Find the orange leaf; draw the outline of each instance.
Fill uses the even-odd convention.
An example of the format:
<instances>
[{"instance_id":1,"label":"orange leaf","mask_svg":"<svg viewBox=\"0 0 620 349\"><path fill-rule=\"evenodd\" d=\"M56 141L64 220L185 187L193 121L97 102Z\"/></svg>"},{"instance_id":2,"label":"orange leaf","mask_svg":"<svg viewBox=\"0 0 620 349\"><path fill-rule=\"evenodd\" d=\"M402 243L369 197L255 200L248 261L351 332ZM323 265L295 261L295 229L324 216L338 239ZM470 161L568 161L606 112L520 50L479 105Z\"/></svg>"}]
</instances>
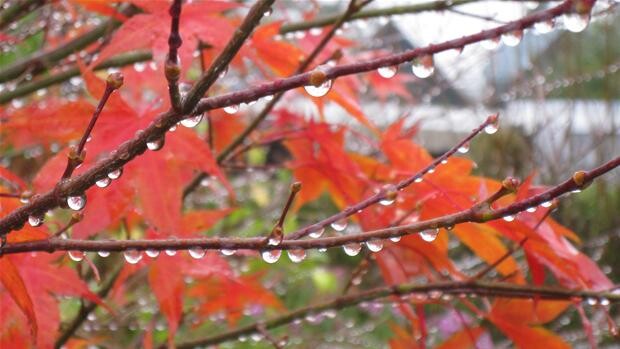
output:
<instances>
[{"instance_id":1,"label":"orange leaf","mask_svg":"<svg viewBox=\"0 0 620 349\"><path fill-rule=\"evenodd\" d=\"M37 336L37 322L32 301L24 283L18 271L11 261L7 258L0 257L0 281L27 318L30 325L30 331L35 343ZM5 319L1 322L5 323Z\"/></svg>"}]
</instances>

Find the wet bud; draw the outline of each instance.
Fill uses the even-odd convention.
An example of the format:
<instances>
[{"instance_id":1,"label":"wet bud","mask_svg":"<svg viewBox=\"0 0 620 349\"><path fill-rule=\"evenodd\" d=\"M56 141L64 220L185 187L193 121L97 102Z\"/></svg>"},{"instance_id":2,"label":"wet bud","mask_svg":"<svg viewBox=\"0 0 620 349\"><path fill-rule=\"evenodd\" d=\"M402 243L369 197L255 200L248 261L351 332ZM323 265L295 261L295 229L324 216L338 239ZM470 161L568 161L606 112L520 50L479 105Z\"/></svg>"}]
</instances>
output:
<instances>
[{"instance_id":1,"label":"wet bud","mask_svg":"<svg viewBox=\"0 0 620 349\"><path fill-rule=\"evenodd\" d=\"M165 64L165 67L164 67L166 79L170 81L178 81L180 74L180 69L179 65L173 62L168 60Z\"/></svg>"},{"instance_id":2,"label":"wet bud","mask_svg":"<svg viewBox=\"0 0 620 349\"><path fill-rule=\"evenodd\" d=\"M77 149L75 147L71 147L69 151L68 156L69 160L70 160L78 164L81 164L84 160L86 156L86 151L82 150L80 154L77 153Z\"/></svg>"},{"instance_id":3,"label":"wet bud","mask_svg":"<svg viewBox=\"0 0 620 349\"><path fill-rule=\"evenodd\" d=\"M594 0L577 0L573 2L573 4L575 11L576 12L580 14L589 14L594 4Z\"/></svg>"},{"instance_id":4,"label":"wet bud","mask_svg":"<svg viewBox=\"0 0 620 349\"><path fill-rule=\"evenodd\" d=\"M338 49L332 55L332 59L337 61L338 60L342 58L343 56L342 50Z\"/></svg>"},{"instance_id":5,"label":"wet bud","mask_svg":"<svg viewBox=\"0 0 620 349\"><path fill-rule=\"evenodd\" d=\"M387 190L384 197L385 200L391 200L391 201L395 200L398 194L398 192L395 188L391 188Z\"/></svg>"},{"instance_id":6,"label":"wet bud","mask_svg":"<svg viewBox=\"0 0 620 349\"><path fill-rule=\"evenodd\" d=\"M573 182L579 187L583 187L586 183L586 173L583 171L578 171L574 173L572 177Z\"/></svg>"},{"instance_id":7,"label":"wet bud","mask_svg":"<svg viewBox=\"0 0 620 349\"><path fill-rule=\"evenodd\" d=\"M311 72L309 81L312 86L318 87L323 84L326 80L327 77L325 72L317 69Z\"/></svg>"},{"instance_id":8,"label":"wet bud","mask_svg":"<svg viewBox=\"0 0 620 349\"><path fill-rule=\"evenodd\" d=\"M490 115L487 120L487 124L497 125L499 121L499 113L495 113L497 114Z\"/></svg>"},{"instance_id":9,"label":"wet bud","mask_svg":"<svg viewBox=\"0 0 620 349\"><path fill-rule=\"evenodd\" d=\"M276 225L267 239L267 244L269 245L276 246L280 244L282 242L283 238L283 230L281 226L277 225Z\"/></svg>"},{"instance_id":10,"label":"wet bud","mask_svg":"<svg viewBox=\"0 0 620 349\"><path fill-rule=\"evenodd\" d=\"M301 182L296 182L291 185L291 191L292 193L296 193L300 191L301 189Z\"/></svg>"},{"instance_id":11,"label":"wet bud","mask_svg":"<svg viewBox=\"0 0 620 349\"><path fill-rule=\"evenodd\" d=\"M84 215L81 211L79 212L74 212L72 215L71 220L75 223L79 222L83 219Z\"/></svg>"},{"instance_id":12,"label":"wet bud","mask_svg":"<svg viewBox=\"0 0 620 349\"><path fill-rule=\"evenodd\" d=\"M520 180L514 177L508 177L502 181L502 187L507 190L511 192L515 192L520 184Z\"/></svg>"},{"instance_id":13,"label":"wet bud","mask_svg":"<svg viewBox=\"0 0 620 349\"><path fill-rule=\"evenodd\" d=\"M123 74L119 72L114 72L116 73L109 74L106 80L107 85L113 89L118 89L123 85L124 79Z\"/></svg>"}]
</instances>

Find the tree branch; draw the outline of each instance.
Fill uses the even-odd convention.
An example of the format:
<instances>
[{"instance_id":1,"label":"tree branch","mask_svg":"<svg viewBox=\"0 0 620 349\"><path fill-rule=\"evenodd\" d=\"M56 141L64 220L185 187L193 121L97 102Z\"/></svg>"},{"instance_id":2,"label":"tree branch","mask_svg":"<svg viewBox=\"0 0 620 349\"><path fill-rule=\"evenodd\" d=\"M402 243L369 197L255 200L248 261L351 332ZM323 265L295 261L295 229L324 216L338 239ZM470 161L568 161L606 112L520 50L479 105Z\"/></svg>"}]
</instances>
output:
<instances>
[{"instance_id":1,"label":"tree branch","mask_svg":"<svg viewBox=\"0 0 620 349\"><path fill-rule=\"evenodd\" d=\"M11 231L21 228L30 214L45 212L60 205L64 197L82 193L102 177L113 171L118 169L135 157L145 152L147 141L161 138L170 128L187 115L180 115L171 110L160 115L141 132L122 144L109 156L96 163L90 169L68 181L59 182L52 190L39 196L28 204L17 209L0 219L0 235L4 235ZM537 22L556 17L572 10L572 2L566 1L560 5L531 15L503 26L454 40L372 60L325 69L325 75L327 79L373 70L382 66L391 66L411 60L416 57L435 53L495 37L511 31L528 27ZM251 101L264 96L309 84L312 73L305 73L285 79L281 79L252 88L202 100L192 114L197 115L209 110ZM215 62L218 67L211 67L207 75L217 74L221 69L221 63L225 66L232 57L230 50L225 49ZM243 27L247 27L247 23L256 20L256 12L249 11L255 16L244 21ZM204 77L205 86L209 85L215 78ZM183 109L192 109L189 97ZM255 6L266 4L259 1ZM231 46L241 47L239 43Z\"/></svg>"},{"instance_id":2,"label":"tree branch","mask_svg":"<svg viewBox=\"0 0 620 349\"><path fill-rule=\"evenodd\" d=\"M181 110L181 97L178 84L181 71L179 64L178 54L178 50L182 44L182 39L179 32L179 28L182 5L182 0L174 0L170 7L169 12L171 19L171 28L168 41L169 49L164 71L165 71L165 76L168 82L168 86L171 104L174 110L178 112Z\"/></svg>"},{"instance_id":3,"label":"tree branch","mask_svg":"<svg viewBox=\"0 0 620 349\"><path fill-rule=\"evenodd\" d=\"M589 299L589 298L606 299L611 303L620 303L620 294L609 292L602 292L546 287L479 281L471 282L465 281L463 282L441 282L421 285L415 284L405 284L381 287L366 291L339 297L332 300L298 309L266 321L257 322L228 332L205 338L179 343L175 348L182 349L213 345L235 339L243 335L248 335L260 331L259 327L262 326L266 329L276 328L290 323L298 319L302 319L309 314L319 314L328 310L338 310L376 299L392 296L402 296L415 293L428 294L432 292L459 296L463 294L507 298L516 298L558 300L572 300L576 298Z\"/></svg>"},{"instance_id":4,"label":"tree branch","mask_svg":"<svg viewBox=\"0 0 620 349\"><path fill-rule=\"evenodd\" d=\"M232 250L287 250L328 248L342 246L349 244L392 238L421 232L430 229L450 227L460 223L471 222L481 223L502 218L508 215L514 215L582 187L571 178L541 193L499 209L480 212L477 205L461 211L439 217L417 222L407 225L374 230L353 234L305 240L284 239L278 246L266 245L264 237L242 238L226 238L214 237L185 239L133 240L77 240L49 238L51 239L6 244L2 250L3 254L10 254L37 251L45 251L49 252L78 250L83 251L105 251L116 252L130 249L141 250L179 250L199 247L204 249L217 250L225 249ZM583 171L583 179L588 182L620 166L620 156L604 164L587 172Z\"/></svg>"},{"instance_id":5,"label":"tree branch","mask_svg":"<svg viewBox=\"0 0 620 349\"><path fill-rule=\"evenodd\" d=\"M218 78L222 72L226 69L229 63L234 57L243 44L253 31L265 13L271 6L275 0L260 0L252 6L244 21L239 27L220 55L214 61L206 73L205 72L188 93L183 105L183 113L188 114L193 110L197 103Z\"/></svg>"}]
</instances>

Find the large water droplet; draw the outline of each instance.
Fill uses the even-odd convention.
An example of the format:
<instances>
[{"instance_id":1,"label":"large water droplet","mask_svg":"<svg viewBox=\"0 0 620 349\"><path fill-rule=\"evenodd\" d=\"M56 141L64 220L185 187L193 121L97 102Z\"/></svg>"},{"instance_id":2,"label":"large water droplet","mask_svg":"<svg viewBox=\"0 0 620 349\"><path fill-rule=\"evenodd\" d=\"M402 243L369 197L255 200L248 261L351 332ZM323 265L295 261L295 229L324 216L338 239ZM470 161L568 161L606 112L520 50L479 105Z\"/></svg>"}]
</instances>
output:
<instances>
[{"instance_id":1,"label":"large water droplet","mask_svg":"<svg viewBox=\"0 0 620 349\"><path fill-rule=\"evenodd\" d=\"M552 20L546 20L548 21L537 22L534 26L535 32L538 34L546 34L551 32L554 28L554 21Z\"/></svg>"},{"instance_id":2,"label":"large water droplet","mask_svg":"<svg viewBox=\"0 0 620 349\"><path fill-rule=\"evenodd\" d=\"M237 105L231 105L223 108L224 112L226 112L228 114L234 114L238 112L239 110L239 106Z\"/></svg>"},{"instance_id":3,"label":"large water droplet","mask_svg":"<svg viewBox=\"0 0 620 349\"><path fill-rule=\"evenodd\" d=\"M361 250L361 244L357 243L350 243L343 246L343 249L346 254L350 256L354 256L358 255Z\"/></svg>"},{"instance_id":4,"label":"large water droplet","mask_svg":"<svg viewBox=\"0 0 620 349\"><path fill-rule=\"evenodd\" d=\"M499 127L498 123L496 122L486 125L484 129L485 133L489 134L493 134L497 132Z\"/></svg>"},{"instance_id":5,"label":"large water droplet","mask_svg":"<svg viewBox=\"0 0 620 349\"><path fill-rule=\"evenodd\" d=\"M380 240L371 240L366 242L366 245L369 250L373 252L378 252L382 250L383 246L383 242Z\"/></svg>"},{"instance_id":6,"label":"large water droplet","mask_svg":"<svg viewBox=\"0 0 620 349\"><path fill-rule=\"evenodd\" d=\"M142 258L142 254L141 252L137 250L131 249L132 250L128 250L123 253L125 260L130 264L137 264Z\"/></svg>"},{"instance_id":7,"label":"large water droplet","mask_svg":"<svg viewBox=\"0 0 620 349\"><path fill-rule=\"evenodd\" d=\"M105 258L111 255L110 251L98 251L97 253L100 257Z\"/></svg>"},{"instance_id":8,"label":"large water droplet","mask_svg":"<svg viewBox=\"0 0 620 349\"><path fill-rule=\"evenodd\" d=\"M457 150L458 152L462 154L466 154L469 150L470 149L470 145L469 142L466 143L460 146Z\"/></svg>"},{"instance_id":9,"label":"large water droplet","mask_svg":"<svg viewBox=\"0 0 620 349\"><path fill-rule=\"evenodd\" d=\"M163 135L162 137L149 141L146 144L147 148L152 151L157 151L163 148L163 147L165 143L165 138Z\"/></svg>"},{"instance_id":10,"label":"large water droplet","mask_svg":"<svg viewBox=\"0 0 620 349\"><path fill-rule=\"evenodd\" d=\"M203 248L199 247L193 247L188 250L189 255L193 258L196 259L200 259L204 257L206 253L206 252Z\"/></svg>"},{"instance_id":11,"label":"large water droplet","mask_svg":"<svg viewBox=\"0 0 620 349\"><path fill-rule=\"evenodd\" d=\"M499 46L501 42L499 37L497 38L493 38L485 40L480 43L483 48L490 51L496 50Z\"/></svg>"},{"instance_id":12,"label":"large water droplet","mask_svg":"<svg viewBox=\"0 0 620 349\"><path fill-rule=\"evenodd\" d=\"M588 26L590 19L590 15L587 13L583 14L573 13L563 15L563 22L566 29L572 32L577 33L582 31Z\"/></svg>"},{"instance_id":13,"label":"large water droplet","mask_svg":"<svg viewBox=\"0 0 620 349\"><path fill-rule=\"evenodd\" d=\"M310 231L308 235L312 238L319 238L324 234L325 228L321 228L314 230Z\"/></svg>"},{"instance_id":14,"label":"large water droplet","mask_svg":"<svg viewBox=\"0 0 620 349\"><path fill-rule=\"evenodd\" d=\"M188 128L192 128L197 126L202 120L203 119L203 115L201 114L198 115L186 118L180 121L181 125Z\"/></svg>"},{"instance_id":15,"label":"large water droplet","mask_svg":"<svg viewBox=\"0 0 620 349\"><path fill-rule=\"evenodd\" d=\"M432 55L426 55L415 59L412 63L412 71L416 77L421 78L426 78L432 75L434 71L434 64Z\"/></svg>"},{"instance_id":16,"label":"large water droplet","mask_svg":"<svg viewBox=\"0 0 620 349\"><path fill-rule=\"evenodd\" d=\"M165 254L169 256L174 256L178 253L177 252L176 250L167 249L169 250L165 250Z\"/></svg>"},{"instance_id":17,"label":"large water droplet","mask_svg":"<svg viewBox=\"0 0 620 349\"><path fill-rule=\"evenodd\" d=\"M394 77L396 75L398 67L396 66L387 66L385 67L379 67L377 71L380 76L387 79Z\"/></svg>"},{"instance_id":18,"label":"large water droplet","mask_svg":"<svg viewBox=\"0 0 620 349\"><path fill-rule=\"evenodd\" d=\"M95 183L97 187L102 188L108 187L111 182L111 179L107 177L106 177L99 180Z\"/></svg>"},{"instance_id":19,"label":"large water droplet","mask_svg":"<svg viewBox=\"0 0 620 349\"><path fill-rule=\"evenodd\" d=\"M227 256L231 256L235 254L236 252L236 250L232 249L221 249L221 251L220 251L223 255Z\"/></svg>"},{"instance_id":20,"label":"large water droplet","mask_svg":"<svg viewBox=\"0 0 620 349\"><path fill-rule=\"evenodd\" d=\"M157 250L147 249L145 252L146 255L151 258L155 258L159 256L160 252L161 251Z\"/></svg>"},{"instance_id":21,"label":"large water droplet","mask_svg":"<svg viewBox=\"0 0 620 349\"><path fill-rule=\"evenodd\" d=\"M266 262L272 264L278 261L281 255L282 250L269 250L261 252L262 259Z\"/></svg>"},{"instance_id":22,"label":"large water droplet","mask_svg":"<svg viewBox=\"0 0 620 349\"><path fill-rule=\"evenodd\" d=\"M295 263L299 263L305 259L306 257L306 251L302 249L299 249L295 250L288 250L287 253L290 260Z\"/></svg>"},{"instance_id":23,"label":"large water droplet","mask_svg":"<svg viewBox=\"0 0 620 349\"><path fill-rule=\"evenodd\" d=\"M67 199L67 204L69 208L73 210L78 211L84 208L86 204L86 197L83 193L82 195L73 196L69 196Z\"/></svg>"},{"instance_id":24,"label":"large water droplet","mask_svg":"<svg viewBox=\"0 0 620 349\"><path fill-rule=\"evenodd\" d=\"M502 218L507 222L511 222L515 220L515 216L513 215L507 215Z\"/></svg>"},{"instance_id":25,"label":"large water droplet","mask_svg":"<svg viewBox=\"0 0 620 349\"><path fill-rule=\"evenodd\" d=\"M520 42L523 36L523 31L521 30L518 30L514 31L503 34L501 38L503 43L508 46L513 47L517 46Z\"/></svg>"},{"instance_id":26,"label":"large water droplet","mask_svg":"<svg viewBox=\"0 0 620 349\"><path fill-rule=\"evenodd\" d=\"M341 232L345 230L348 224L348 220L345 218L344 218L331 223L330 225L332 228L333 229L339 232Z\"/></svg>"},{"instance_id":27,"label":"large water droplet","mask_svg":"<svg viewBox=\"0 0 620 349\"><path fill-rule=\"evenodd\" d=\"M390 240L391 241L395 243L400 241L402 237L400 236L394 236L389 238Z\"/></svg>"},{"instance_id":28,"label":"large water droplet","mask_svg":"<svg viewBox=\"0 0 620 349\"><path fill-rule=\"evenodd\" d=\"M122 167L112 171L107 175L108 177L109 178L113 180L120 178L123 172L123 171Z\"/></svg>"},{"instance_id":29,"label":"large water droplet","mask_svg":"<svg viewBox=\"0 0 620 349\"><path fill-rule=\"evenodd\" d=\"M420 231L420 236L424 241L429 242L433 242L437 237L439 233L439 229L428 229L421 232Z\"/></svg>"},{"instance_id":30,"label":"large water droplet","mask_svg":"<svg viewBox=\"0 0 620 349\"><path fill-rule=\"evenodd\" d=\"M305 91L311 96L316 97L321 97L327 94L331 88L332 84L332 80L327 80L318 86L310 85L304 86Z\"/></svg>"},{"instance_id":31,"label":"large water droplet","mask_svg":"<svg viewBox=\"0 0 620 349\"><path fill-rule=\"evenodd\" d=\"M35 227L41 226L43 224L44 220L44 216L42 215L30 215L28 218L28 222L30 226Z\"/></svg>"},{"instance_id":32,"label":"large water droplet","mask_svg":"<svg viewBox=\"0 0 620 349\"><path fill-rule=\"evenodd\" d=\"M69 251L68 254L69 258L74 261L79 262L83 260L85 256L85 253L82 251Z\"/></svg>"}]
</instances>

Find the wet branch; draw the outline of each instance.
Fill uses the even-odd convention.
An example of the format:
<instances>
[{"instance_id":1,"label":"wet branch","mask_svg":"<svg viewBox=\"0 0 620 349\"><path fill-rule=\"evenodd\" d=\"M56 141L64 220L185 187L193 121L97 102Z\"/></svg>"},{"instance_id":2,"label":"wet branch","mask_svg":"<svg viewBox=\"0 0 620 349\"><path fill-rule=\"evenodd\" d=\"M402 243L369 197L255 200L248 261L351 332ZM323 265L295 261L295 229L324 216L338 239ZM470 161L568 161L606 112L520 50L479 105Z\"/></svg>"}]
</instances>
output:
<instances>
[{"instance_id":1,"label":"wet branch","mask_svg":"<svg viewBox=\"0 0 620 349\"><path fill-rule=\"evenodd\" d=\"M51 238L47 240L32 241L6 244L2 250L3 254L10 254L37 251L45 251L49 252L78 250L83 251L103 251L118 252L130 249L143 250L183 250L198 247L208 250L253 250L257 251L272 250L288 250L329 248L342 246L353 243L362 243L373 240L379 240L414 234L430 229L435 229L449 227L462 223L470 222L481 223L502 218L509 215L515 215L524 211L528 208L534 207L581 188L572 177L541 193L499 209L480 211L479 204L458 212L406 225L380 229L353 234L302 240L286 239L276 246L272 245L266 245L264 237L242 238L226 238L214 237L185 239L129 240L79 240ZM588 182L620 166L620 156L600 166L589 171L580 171L583 175L583 179Z\"/></svg>"},{"instance_id":2,"label":"wet branch","mask_svg":"<svg viewBox=\"0 0 620 349\"><path fill-rule=\"evenodd\" d=\"M175 348L182 349L213 345L236 339L240 336L249 335L260 331L259 327L270 329L289 324L298 319L302 319L309 314L319 314L328 310L337 310L357 305L361 303L391 296L405 296L411 294L427 294L439 292L455 296L466 295L474 295L490 297L556 300L595 299L607 299L611 303L620 303L620 295L609 292L602 292L566 289L562 288L519 285L507 283L476 281L465 281L463 282L441 282L421 285L415 284L405 284L381 287L366 291L339 297L332 300L298 309L266 321L257 322L228 332L205 338L179 343Z\"/></svg>"}]
</instances>

